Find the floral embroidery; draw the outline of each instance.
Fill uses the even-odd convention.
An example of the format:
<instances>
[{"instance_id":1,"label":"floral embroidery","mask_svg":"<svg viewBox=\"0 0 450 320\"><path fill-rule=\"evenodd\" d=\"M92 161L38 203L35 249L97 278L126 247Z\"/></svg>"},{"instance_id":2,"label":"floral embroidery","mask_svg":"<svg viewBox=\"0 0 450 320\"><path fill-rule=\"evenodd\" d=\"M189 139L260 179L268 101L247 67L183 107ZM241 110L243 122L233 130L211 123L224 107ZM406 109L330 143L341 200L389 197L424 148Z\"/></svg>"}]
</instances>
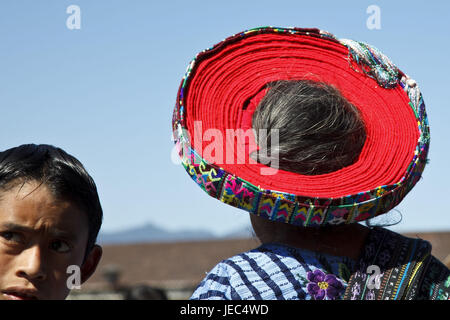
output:
<instances>
[{"instance_id":1,"label":"floral embroidery","mask_svg":"<svg viewBox=\"0 0 450 320\"><path fill-rule=\"evenodd\" d=\"M349 269L346 264L342 263L339 263L338 266L338 270L339 278L342 279L347 282L349 281L351 274L350 270Z\"/></svg>"},{"instance_id":2,"label":"floral embroidery","mask_svg":"<svg viewBox=\"0 0 450 320\"><path fill-rule=\"evenodd\" d=\"M335 275L331 274L326 274L317 268L316 270L312 271L308 271L307 276L308 281L307 288L308 292L314 299L319 300L327 299L332 300L338 298L344 289L342 283L337 279Z\"/></svg>"}]
</instances>

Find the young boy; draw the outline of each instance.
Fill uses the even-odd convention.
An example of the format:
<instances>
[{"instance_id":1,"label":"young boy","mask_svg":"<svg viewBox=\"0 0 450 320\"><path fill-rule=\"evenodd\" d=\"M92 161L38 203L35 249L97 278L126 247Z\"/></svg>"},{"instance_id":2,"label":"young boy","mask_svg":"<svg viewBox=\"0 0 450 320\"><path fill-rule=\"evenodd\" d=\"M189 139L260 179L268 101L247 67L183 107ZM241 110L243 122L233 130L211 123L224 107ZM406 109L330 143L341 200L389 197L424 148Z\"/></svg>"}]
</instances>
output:
<instances>
[{"instance_id":1,"label":"young boy","mask_svg":"<svg viewBox=\"0 0 450 320\"><path fill-rule=\"evenodd\" d=\"M102 210L94 181L79 161L59 148L48 145L39 145L29 144L10 149L0 153L0 299L15 300L46 299L65 299L69 293L73 283L70 278L79 276L80 283L85 282L94 272L102 255L102 248L95 243L102 221Z\"/></svg>"}]
</instances>

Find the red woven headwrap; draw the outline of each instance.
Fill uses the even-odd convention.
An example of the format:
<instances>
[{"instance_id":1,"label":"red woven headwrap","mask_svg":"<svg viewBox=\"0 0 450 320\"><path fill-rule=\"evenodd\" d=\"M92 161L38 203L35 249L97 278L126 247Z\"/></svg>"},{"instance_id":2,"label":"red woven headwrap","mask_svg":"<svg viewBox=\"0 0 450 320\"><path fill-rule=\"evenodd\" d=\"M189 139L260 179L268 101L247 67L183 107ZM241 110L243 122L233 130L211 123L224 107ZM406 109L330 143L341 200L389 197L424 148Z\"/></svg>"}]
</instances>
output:
<instances>
[{"instance_id":1,"label":"red woven headwrap","mask_svg":"<svg viewBox=\"0 0 450 320\"><path fill-rule=\"evenodd\" d=\"M313 199L336 199L369 192L371 196L365 200L374 199L372 191L384 186L392 190L407 176L412 163L417 163L418 154L427 148L418 149L418 142L422 133L419 121L426 124L426 116L423 111L422 120L417 113L418 106L411 107L411 99L400 80L404 74L398 70L397 84L390 88L382 87L379 79L369 75L368 67L359 63L347 46L316 29L281 29L262 28L233 36L197 56L180 88L179 99L174 116L174 130L178 124L190 133L190 145L205 163L221 169L227 174L258 187L262 193L275 192ZM230 142L223 144L223 160L220 164L203 151L213 142L203 135L210 129L219 130L225 140L228 129L250 129L252 125L252 115L266 91L265 87L268 83L279 80L303 80L307 79L334 85L349 102L359 109L366 128L366 141L358 160L352 165L331 173L319 175L304 175L280 170L274 175L261 175L261 169L265 165L248 160L248 153L257 148L253 135L246 139L238 138L233 147L235 154L243 144L248 146L245 163L237 163L237 156L233 157L234 163L226 163L226 156L230 157ZM194 121L201 121L202 146L194 144ZM253 207L249 211L258 214L258 210ZM213 194L217 198L221 199L221 194ZM299 199L290 199L294 203Z\"/></svg>"}]
</instances>

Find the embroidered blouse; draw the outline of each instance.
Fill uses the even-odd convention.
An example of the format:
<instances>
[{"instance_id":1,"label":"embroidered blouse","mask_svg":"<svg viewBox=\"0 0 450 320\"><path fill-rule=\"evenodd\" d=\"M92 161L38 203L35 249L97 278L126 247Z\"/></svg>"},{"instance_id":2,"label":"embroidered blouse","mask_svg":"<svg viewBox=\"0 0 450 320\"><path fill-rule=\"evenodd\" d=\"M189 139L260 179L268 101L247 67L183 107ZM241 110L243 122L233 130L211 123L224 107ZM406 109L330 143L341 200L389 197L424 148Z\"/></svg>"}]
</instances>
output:
<instances>
[{"instance_id":1,"label":"embroidered blouse","mask_svg":"<svg viewBox=\"0 0 450 320\"><path fill-rule=\"evenodd\" d=\"M374 227L370 232L359 261L354 261L347 257L342 257L291 247L278 243L264 244L253 250L242 253L222 261L213 268L201 282L190 299L261 300L331 300L340 299L363 300L397 300L402 299L413 300L450 300L450 270L431 254L431 244L421 239L408 238L383 228Z\"/></svg>"},{"instance_id":2,"label":"embroidered blouse","mask_svg":"<svg viewBox=\"0 0 450 320\"><path fill-rule=\"evenodd\" d=\"M356 262L346 257L340 257L291 247L281 244L271 243L264 244L257 248L222 261L210 271L196 289L191 298L203 300L207 299L230 300L309 300L313 299L324 300L340 299L344 292L351 273L355 267Z\"/></svg>"}]
</instances>

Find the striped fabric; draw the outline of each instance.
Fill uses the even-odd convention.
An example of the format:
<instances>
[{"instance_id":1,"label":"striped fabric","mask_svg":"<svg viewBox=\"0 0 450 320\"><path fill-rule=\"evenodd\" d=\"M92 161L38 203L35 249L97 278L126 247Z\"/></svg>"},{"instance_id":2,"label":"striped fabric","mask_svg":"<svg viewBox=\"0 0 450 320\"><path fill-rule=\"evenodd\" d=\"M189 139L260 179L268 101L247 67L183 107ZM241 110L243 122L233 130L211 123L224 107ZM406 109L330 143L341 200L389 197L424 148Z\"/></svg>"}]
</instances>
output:
<instances>
[{"instance_id":1,"label":"striped fabric","mask_svg":"<svg viewBox=\"0 0 450 320\"><path fill-rule=\"evenodd\" d=\"M355 267L356 262L345 257L338 257L290 247L279 244L265 244L255 249L222 261L209 272L192 295L191 299L196 300L216 299L221 300L285 300L340 299L344 293L350 274Z\"/></svg>"}]
</instances>

